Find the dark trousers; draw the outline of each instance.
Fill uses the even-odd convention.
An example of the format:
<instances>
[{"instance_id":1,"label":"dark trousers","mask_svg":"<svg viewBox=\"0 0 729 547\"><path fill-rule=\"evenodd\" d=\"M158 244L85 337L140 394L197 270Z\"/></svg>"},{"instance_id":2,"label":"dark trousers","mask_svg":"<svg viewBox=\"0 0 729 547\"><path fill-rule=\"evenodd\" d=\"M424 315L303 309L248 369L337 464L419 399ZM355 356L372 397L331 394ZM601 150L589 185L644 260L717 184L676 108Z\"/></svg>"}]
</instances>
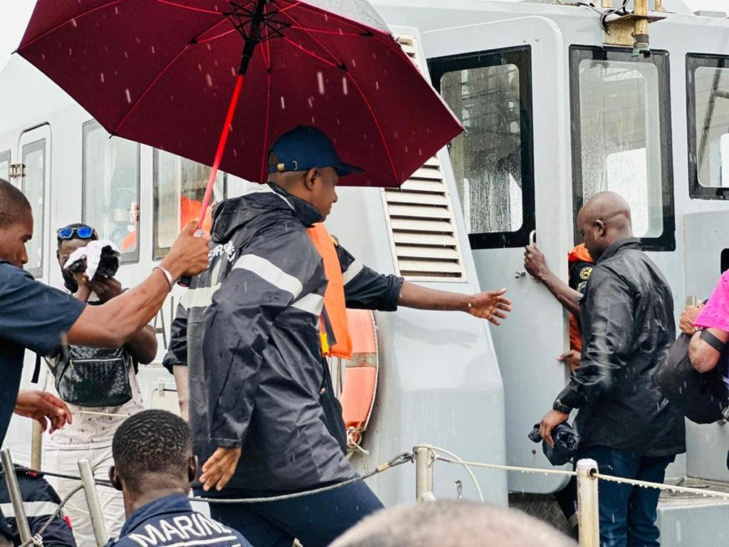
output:
<instances>
[{"instance_id":1,"label":"dark trousers","mask_svg":"<svg viewBox=\"0 0 729 547\"><path fill-rule=\"evenodd\" d=\"M599 481L600 547L659 547L659 529L655 524L660 491L653 488L645 488L605 481ZM663 483L667 466L674 460L675 456L652 457L642 456L630 452L602 447L588 447L577 451L577 459L590 458L597 461L599 472L603 474L658 483Z\"/></svg>"},{"instance_id":2,"label":"dark trousers","mask_svg":"<svg viewBox=\"0 0 729 547\"><path fill-rule=\"evenodd\" d=\"M364 517L382 508L382 504L368 486L361 482L319 494L289 500L251 504L209 504L212 518L240 532L255 547L290 547L295 538L300 540L305 547L325 547ZM253 497L253 492L230 489L224 489L226 497L233 498Z\"/></svg>"}]
</instances>

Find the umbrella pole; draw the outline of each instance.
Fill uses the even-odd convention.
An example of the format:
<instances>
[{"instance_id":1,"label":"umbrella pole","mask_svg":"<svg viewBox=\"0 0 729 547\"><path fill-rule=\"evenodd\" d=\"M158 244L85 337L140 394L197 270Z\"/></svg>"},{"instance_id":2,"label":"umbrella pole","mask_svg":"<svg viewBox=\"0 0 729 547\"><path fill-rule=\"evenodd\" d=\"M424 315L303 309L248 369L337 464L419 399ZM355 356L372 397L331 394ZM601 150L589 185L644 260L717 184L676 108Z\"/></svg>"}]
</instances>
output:
<instances>
[{"instance_id":1,"label":"umbrella pole","mask_svg":"<svg viewBox=\"0 0 729 547\"><path fill-rule=\"evenodd\" d=\"M247 36L239 29L245 40L241 64L226 118L219 141L210 176L201 208L200 219L200 226L202 226L212 195L214 184L230 132L233 119L247 70L255 49L261 38L261 26L265 17L265 8L266 0L259 0L250 27L249 35Z\"/></svg>"},{"instance_id":2,"label":"umbrella pole","mask_svg":"<svg viewBox=\"0 0 729 547\"><path fill-rule=\"evenodd\" d=\"M232 122L238 102L244 79L244 74L239 74L236 79L236 83L228 110L225 122L222 130L217 149L203 201L201 206L199 224L201 230L212 195L214 185L230 131Z\"/></svg>"}]
</instances>

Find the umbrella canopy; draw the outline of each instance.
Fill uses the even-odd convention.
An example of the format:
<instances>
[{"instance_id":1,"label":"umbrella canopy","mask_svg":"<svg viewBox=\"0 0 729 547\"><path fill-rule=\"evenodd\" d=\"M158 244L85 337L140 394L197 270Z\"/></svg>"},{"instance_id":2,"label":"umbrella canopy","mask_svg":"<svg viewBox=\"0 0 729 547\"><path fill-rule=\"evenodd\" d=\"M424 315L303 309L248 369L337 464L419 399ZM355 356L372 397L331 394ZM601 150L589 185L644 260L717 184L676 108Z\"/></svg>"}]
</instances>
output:
<instances>
[{"instance_id":1,"label":"umbrella canopy","mask_svg":"<svg viewBox=\"0 0 729 547\"><path fill-rule=\"evenodd\" d=\"M223 171L254 181L266 181L268 149L275 139L298 124L317 126L334 141L342 160L362 167L366 172L342 178L342 185L397 187L463 128L396 42L374 9L364 0L238 0L79 0L72 2L39 0L17 52L54 80L110 132L211 166L216 156Z\"/></svg>"}]
</instances>

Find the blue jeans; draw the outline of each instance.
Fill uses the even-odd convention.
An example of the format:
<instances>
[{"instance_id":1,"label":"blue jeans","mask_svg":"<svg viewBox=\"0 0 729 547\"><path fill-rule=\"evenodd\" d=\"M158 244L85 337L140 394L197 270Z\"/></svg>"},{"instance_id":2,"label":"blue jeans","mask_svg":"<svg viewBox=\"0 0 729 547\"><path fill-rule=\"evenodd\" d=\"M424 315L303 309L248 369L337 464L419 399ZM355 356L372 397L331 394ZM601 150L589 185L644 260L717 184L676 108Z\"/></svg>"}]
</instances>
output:
<instances>
[{"instance_id":1,"label":"blue jeans","mask_svg":"<svg viewBox=\"0 0 729 547\"><path fill-rule=\"evenodd\" d=\"M639 487L600 480L598 489L599 501L600 531L600 547L659 547L659 530L655 523L657 516L657 507L660 491L656 489ZM586 458L594 459L598 465L599 472L603 474L658 483L663 483L667 466L674 460L675 456L652 457L642 456L630 452L598 446L578 450L576 460Z\"/></svg>"},{"instance_id":2,"label":"blue jeans","mask_svg":"<svg viewBox=\"0 0 729 547\"><path fill-rule=\"evenodd\" d=\"M365 483L359 482L344 487L319 494L288 500L250 504L221 504L209 503L212 518L238 531L255 547L291 547L294 539L298 539L307 547L325 547L363 518L384 507ZM235 489L224 489L224 497L233 498L258 497L255 492L243 491Z\"/></svg>"}]
</instances>

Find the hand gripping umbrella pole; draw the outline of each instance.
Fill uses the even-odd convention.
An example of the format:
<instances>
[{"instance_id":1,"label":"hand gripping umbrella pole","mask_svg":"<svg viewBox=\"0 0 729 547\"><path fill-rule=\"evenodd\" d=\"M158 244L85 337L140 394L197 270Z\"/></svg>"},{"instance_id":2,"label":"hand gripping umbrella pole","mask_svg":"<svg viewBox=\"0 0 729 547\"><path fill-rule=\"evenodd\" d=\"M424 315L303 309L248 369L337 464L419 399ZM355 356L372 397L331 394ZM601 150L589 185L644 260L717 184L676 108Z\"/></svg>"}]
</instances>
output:
<instances>
[{"instance_id":1,"label":"hand gripping umbrella pole","mask_svg":"<svg viewBox=\"0 0 729 547\"><path fill-rule=\"evenodd\" d=\"M261 40L261 28L264 18L264 9L266 0L258 0L254 15L251 20L250 32L246 36L242 25L236 25L236 29L244 37L244 46L241 63L230 102L228 108L226 118L220 136L217 148L200 211L199 227L196 233L196 237L202 237L203 233L202 227L212 196L215 182L230 133L232 124L247 71L256 47ZM178 284L184 287L189 286L191 279L188 275L179 280Z\"/></svg>"}]
</instances>

